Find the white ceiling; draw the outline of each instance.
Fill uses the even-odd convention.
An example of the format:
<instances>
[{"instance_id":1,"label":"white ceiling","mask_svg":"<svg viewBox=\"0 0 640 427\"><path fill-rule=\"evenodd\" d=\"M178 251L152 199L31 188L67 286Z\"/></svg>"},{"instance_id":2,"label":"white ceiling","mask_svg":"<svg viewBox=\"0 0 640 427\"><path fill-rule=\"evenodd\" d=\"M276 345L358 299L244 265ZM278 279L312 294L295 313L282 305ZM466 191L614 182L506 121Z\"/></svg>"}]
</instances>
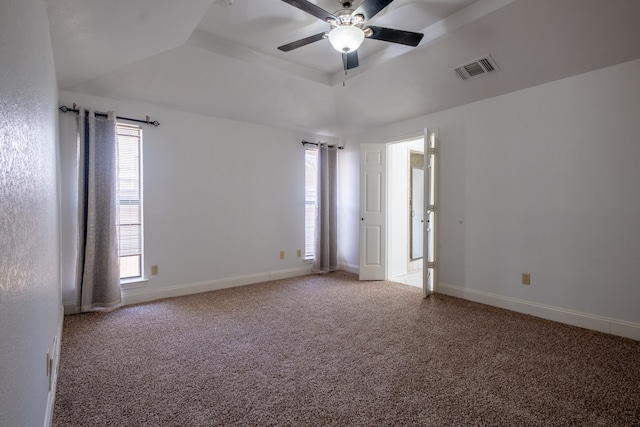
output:
<instances>
[{"instance_id":1,"label":"white ceiling","mask_svg":"<svg viewBox=\"0 0 640 427\"><path fill-rule=\"evenodd\" d=\"M341 54L334 50L326 39L287 53L277 50L278 46L329 30L328 24L311 15L299 10L284 2L275 0L237 0L229 7L223 2L214 3L198 26L197 31L207 34L213 43L218 42L235 43L256 52L312 69L325 74L343 74ZM477 0L396 0L369 22L373 25L419 32L471 4ZM387 42L370 39L358 51L359 57L365 58L392 46ZM321 0L314 2L329 12L334 12L343 7L335 0ZM362 0L354 1L354 6L359 5Z\"/></svg>"},{"instance_id":2,"label":"white ceiling","mask_svg":"<svg viewBox=\"0 0 640 427\"><path fill-rule=\"evenodd\" d=\"M276 47L327 30L327 24L279 0L234 0L231 5L219 0L47 0L59 88L106 97L151 102L170 108L267 125L341 136L353 133L635 59L640 57L640 0L396 0L371 20L370 24L425 33L420 45L414 48L368 39L358 51L361 65L344 76L340 55L325 39L284 54ZM499 72L462 83L451 69L489 53L501 68ZM319 6L332 13L341 7L335 0L315 0Z\"/></svg>"}]
</instances>

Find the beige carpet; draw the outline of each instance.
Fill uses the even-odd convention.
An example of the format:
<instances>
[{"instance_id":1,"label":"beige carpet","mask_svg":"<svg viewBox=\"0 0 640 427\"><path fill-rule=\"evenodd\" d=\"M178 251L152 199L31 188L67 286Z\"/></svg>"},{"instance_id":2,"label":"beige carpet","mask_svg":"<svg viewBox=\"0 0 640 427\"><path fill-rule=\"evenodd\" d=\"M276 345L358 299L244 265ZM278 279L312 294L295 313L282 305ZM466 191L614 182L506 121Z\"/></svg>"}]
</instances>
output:
<instances>
[{"instance_id":1,"label":"beige carpet","mask_svg":"<svg viewBox=\"0 0 640 427\"><path fill-rule=\"evenodd\" d=\"M65 317L53 426L388 426L409 425L434 426L640 426L640 342L585 330L441 295L424 300L419 289L390 282L359 282L352 274L337 272L328 275L303 277L171 299L118 309L112 312Z\"/></svg>"}]
</instances>

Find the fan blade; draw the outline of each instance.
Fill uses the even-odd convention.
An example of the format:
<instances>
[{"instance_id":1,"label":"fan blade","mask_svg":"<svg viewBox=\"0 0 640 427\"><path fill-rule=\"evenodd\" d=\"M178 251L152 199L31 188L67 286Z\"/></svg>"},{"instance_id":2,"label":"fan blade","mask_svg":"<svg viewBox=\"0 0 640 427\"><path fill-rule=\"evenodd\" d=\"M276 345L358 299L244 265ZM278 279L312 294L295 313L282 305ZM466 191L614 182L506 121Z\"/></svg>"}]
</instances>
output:
<instances>
[{"instance_id":1,"label":"fan blade","mask_svg":"<svg viewBox=\"0 0 640 427\"><path fill-rule=\"evenodd\" d=\"M421 33L407 31L375 26L368 26L373 32L369 38L379 40L412 46L418 46L424 35Z\"/></svg>"},{"instance_id":2,"label":"fan blade","mask_svg":"<svg viewBox=\"0 0 640 427\"><path fill-rule=\"evenodd\" d=\"M290 5L310 14L324 21L336 19L334 15L328 12L314 4L306 0L281 0Z\"/></svg>"},{"instance_id":3,"label":"fan blade","mask_svg":"<svg viewBox=\"0 0 640 427\"><path fill-rule=\"evenodd\" d=\"M286 52L288 52L292 50L312 43L323 39L326 32L323 32L289 43L278 47L279 50Z\"/></svg>"},{"instance_id":4,"label":"fan blade","mask_svg":"<svg viewBox=\"0 0 640 427\"><path fill-rule=\"evenodd\" d=\"M366 21L372 18L394 0L364 0L364 2L357 8L353 14L362 14Z\"/></svg>"},{"instance_id":5,"label":"fan blade","mask_svg":"<svg viewBox=\"0 0 640 427\"><path fill-rule=\"evenodd\" d=\"M342 53L343 63L345 72L350 69L351 69L355 68L359 66L359 63L357 51L354 51L346 53Z\"/></svg>"}]
</instances>

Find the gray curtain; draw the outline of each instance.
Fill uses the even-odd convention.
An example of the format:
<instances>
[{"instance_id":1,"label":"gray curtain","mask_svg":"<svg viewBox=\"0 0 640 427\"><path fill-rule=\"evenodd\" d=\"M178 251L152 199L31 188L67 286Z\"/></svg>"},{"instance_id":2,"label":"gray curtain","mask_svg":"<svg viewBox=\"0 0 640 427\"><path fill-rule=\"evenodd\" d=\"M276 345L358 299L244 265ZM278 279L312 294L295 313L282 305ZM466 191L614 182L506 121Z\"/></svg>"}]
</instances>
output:
<instances>
[{"instance_id":1,"label":"gray curtain","mask_svg":"<svg viewBox=\"0 0 640 427\"><path fill-rule=\"evenodd\" d=\"M113 308L121 303L119 263L117 236L117 171L116 167L117 155L115 114L109 113L107 118L98 117L90 110L88 115L81 107L78 119L78 235L76 284L78 289L77 296L77 307L83 312L101 308Z\"/></svg>"},{"instance_id":2,"label":"gray curtain","mask_svg":"<svg viewBox=\"0 0 640 427\"><path fill-rule=\"evenodd\" d=\"M318 213L316 219L316 246L314 264L314 271L319 272L326 272L338 269L337 242L337 153L338 149L335 147L330 147L326 144L320 144L318 155L318 192L317 205Z\"/></svg>"}]
</instances>

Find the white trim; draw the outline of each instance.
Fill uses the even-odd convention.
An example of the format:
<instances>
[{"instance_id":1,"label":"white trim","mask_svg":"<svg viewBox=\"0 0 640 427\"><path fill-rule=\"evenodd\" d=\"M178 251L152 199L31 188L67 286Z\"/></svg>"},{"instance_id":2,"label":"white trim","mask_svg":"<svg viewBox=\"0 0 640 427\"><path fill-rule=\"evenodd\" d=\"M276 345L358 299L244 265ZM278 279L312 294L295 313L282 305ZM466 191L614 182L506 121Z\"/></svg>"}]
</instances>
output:
<instances>
[{"instance_id":1,"label":"white trim","mask_svg":"<svg viewBox=\"0 0 640 427\"><path fill-rule=\"evenodd\" d=\"M146 287L149 280L148 278L140 277L139 278L131 279L127 279L121 280L120 285L121 290L127 290Z\"/></svg>"},{"instance_id":2,"label":"white trim","mask_svg":"<svg viewBox=\"0 0 640 427\"><path fill-rule=\"evenodd\" d=\"M51 388L48 395L45 417L44 427L50 427L52 423L54 407L56 390L58 369L59 365L61 344L63 327L63 321L65 312L63 306L61 305L59 310L57 334L55 340L55 346L52 350L53 352L53 357L52 372L50 372L51 380L50 378Z\"/></svg>"},{"instance_id":3,"label":"white trim","mask_svg":"<svg viewBox=\"0 0 640 427\"><path fill-rule=\"evenodd\" d=\"M184 284L154 289L140 290L143 288L126 289L122 289L122 295L123 305L142 303L164 298L174 297L241 286L263 282L307 275L312 274L311 267L298 268L233 277L201 282Z\"/></svg>"},{"instance_id":4,"label":"white trim","mask_svg":"<svg viewBox=\"0 0 640 427\"><path fill-rule=\"evenodd\" d=\"M357 265L345 263L340 263L339 266L339 270L343 270L351 273L358 274L359 274L359 266Z\"/></svg>"},{"instance_id":5,"label":"white trim","mask_svg":"<svg viewBox=\"0 0 640 427\"><path fill-rule=\"evenodd\" d=\"M79 313L79 311L77 307L76 306L76 302L74 301L69 301L67 302L63 302L63 307L64 315L70 315Z\"/></svg>"},{"instance_id":6,"label":"white trim","mask_svg":"<svg viewBox=\"0 0 640 427\"><path fill-rule=\"evenodd\" d=\"M566 309L532 302L471 289L449 284L439 283L437 288L439 293L510 310L558 322L628 338L640 341L640 324Z\"/></svg>"},{"instance_id":7,"label":"white trim","mask_svg":"<svg viewBox=\"0 0 640 427\"><path fill-rule=\"evenodd\" d=\"M311 267L303 267L301 268L297 268L277 271L269 273L269 280L277 280L289 278L302 276L312 274L312 271Z\"/></svg>"}]
</instances>

